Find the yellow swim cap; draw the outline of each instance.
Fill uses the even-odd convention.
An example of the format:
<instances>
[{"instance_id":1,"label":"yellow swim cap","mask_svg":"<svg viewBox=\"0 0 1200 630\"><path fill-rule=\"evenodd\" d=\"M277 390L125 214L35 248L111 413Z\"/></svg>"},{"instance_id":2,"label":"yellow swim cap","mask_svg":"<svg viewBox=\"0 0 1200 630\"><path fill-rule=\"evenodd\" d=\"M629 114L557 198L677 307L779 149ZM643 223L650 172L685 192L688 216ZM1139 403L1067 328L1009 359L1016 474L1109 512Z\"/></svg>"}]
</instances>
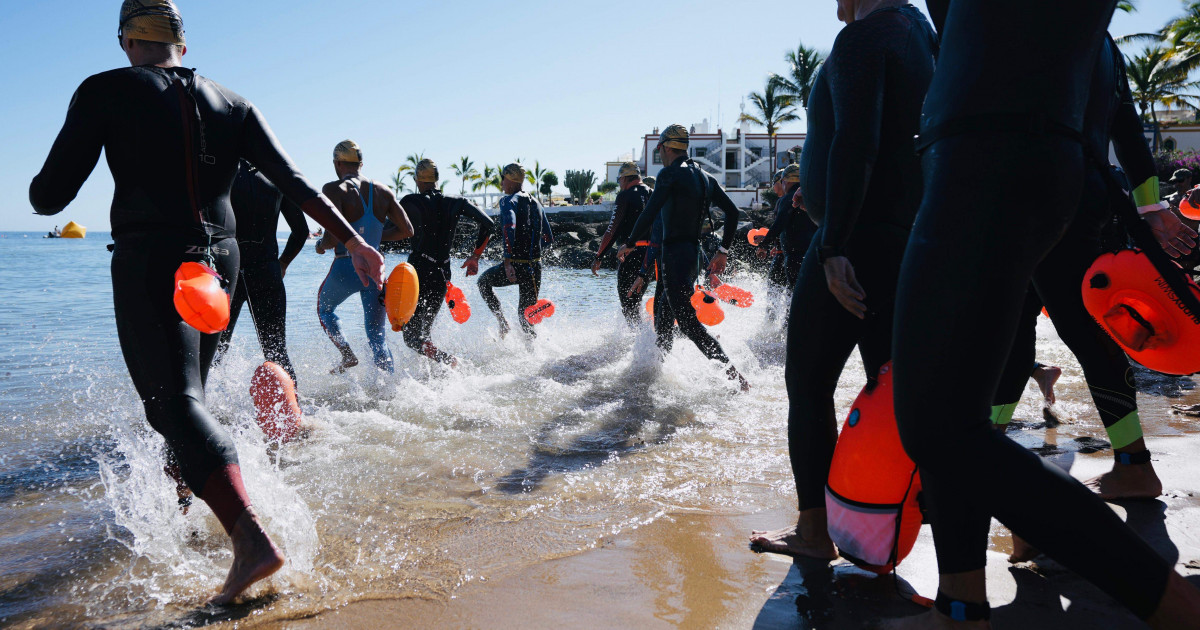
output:
<instances>
[{"instance_id":1,"label":"yellow swim cap","mask_svg":"<svg viewBox=\"0 0 1200 630\"><path fill-rule=\"evenodd\" d=\"M504 167L502 173L504 179L517 183L524 183L526 176L526 169L521 165L517 163L511 163Z\"/></svg>"},{"instance_id":2,"label":"yellow swim cap","mask_svg":"<svg viewBox=\"0 0 1200 630\"><path fill-rule=\"evenodd\" d=\"M689 147L689 133L682 125L672 124L667 127L660 135L659 144L669 148L685 150Z\"/></svg>"},{"instance_id":3,"label":"yellow swim cap","mask_svg":"<svg viewBox=\"0 0 1200 630\"><path fill-rule=\"evenodd\" d=\"M439 179L439 172L435 163L430 159L422 159L417 165L415 171L415 178L418 183L436 183Z\"/></svg>"},{"instance_id":4,"label":"yellow swim cap","mask_svg":"<svg viewBox=\"0 0 1200 630\"><path fill-rule=\"evenodd\" d=\"M119 36L146 41L180 45L186 44L182 20L177 8L171 0L124 0L120 11Z\"/></svg>"},{"instance_id":5,"label":"yellow swim cap","mask_svg":"<svg viewBox=\"0 0 1200 630\"><path fill-rule=\"evenodd\" d=\"M653 189L656 183L656 178L650 176L643 178L643 182L649 187Z\"/></svg>"},{"instance_id":6,"label":"yellow swim cap","mask_svg":"<svg viewBox=\"0 0 1200 630\"><path fill-rule=\"evenodd\" d=\"M333 158L335 162L358 163L362 163L363 159L361 150L356 143L351 140L344 140L336 145L333 152Z\"/></svg>"},{"instance_id":7,"label":"yellow swim cap","mask_svg":"<svg viewBox=\"0 0 1200 630\"><path fill-rule=\"evenodd\" d=\"M641 175L640 170L637 163L630 161L622 164L618 172L618 178L627 177L636 177Z\"/></svg>"},{"instance_id":8,"label":"yellow swim cap","mask_svg":"<svg viewBox=\"0 0 1200 630\"><path fill-rule=\"evenodd\" d=\"M778 169L773 175L771 181L772 184L778 183L782 179L785 169Z\"/></svg>"},{"instance_id":9,"label":"yellow swim cap","mask_svg":"<svg viewBox=\"0 0 1200 630\"><path fill-rule=\"evenodd\" d=\"M800 170L798 164L790 164L782 170L782 180L786 183L800 183Z\"/></svg>"}]
</instances>

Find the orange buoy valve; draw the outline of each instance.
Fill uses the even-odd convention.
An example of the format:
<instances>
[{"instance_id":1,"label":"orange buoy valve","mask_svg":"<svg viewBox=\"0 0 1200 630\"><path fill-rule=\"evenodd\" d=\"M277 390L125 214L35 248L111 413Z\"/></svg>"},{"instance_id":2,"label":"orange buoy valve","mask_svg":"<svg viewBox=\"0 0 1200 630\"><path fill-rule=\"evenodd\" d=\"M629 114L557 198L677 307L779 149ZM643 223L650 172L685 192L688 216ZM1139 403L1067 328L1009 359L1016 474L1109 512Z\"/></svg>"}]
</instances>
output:
<instances>
[{"instance_id":1,"label":"orange buoy valve","mask_svg":"<svg viewBox=\"0 0 1200 630\"><path fill-rule=\"evenodd\" d=\"M903 450L894 414L891 363L882 367L876 381L868 384L855 400L836 445L826 488L826 501L830 534L843 556L865 569L881 574L889 572L911 552L917 538L922 520L918 498L921 486L917 467Z\"/></svg>"},{"instance_id":2,"label":"orange buoy valve","mask_svg":"<svg viewBox=\"0 0 1200 630\"><path fill-rule=\"evenodd\" d=\"M416 309L419 292L419 281L414 267L406 262L397 265L392 271L385 284L384 297L384 304L386 313L393 330L397 332L411 319Z\"/></svg>"},{"instance_id":3,"label":"orange buoy valve","mask_svg":"<svg viewBox=\"0 0 1200 630\"><path fill-rule=\"evenodd\" d=\"M1162 373L1177 375L1189 375L1200 371L1200 318L1189 313L1146 254L1139 250L1125 249L1114 253L1105 253L1098 258L1085 274L1081 289L1085 306L1089 313L1132 358L1143 366ZM1189 278L1188 285L1193 294L1200 298L1200 289Z\"/></svg>"},{"instance_id":4,"label":"orange buoy valve","mask_svg":"<svg viewBox=\"0 0 1200 630\"><path fill-rule=\"evenodd\" d=\"M225 330L230 320L230 296L221 288L221 278L217 272L205 264L194 262L183 262L175 274L174 306L184 322L202 333L215 334Z\"/></svg>"},{"instance_id":5,"label":"orange buoy valve","mask_svg":"<svg viewBox=\"0 0 1200 630\"><path fill-rule=\"evenodd\" d=\"M250 393L257 411L257 421L264 434L272 441L288 442L300 434L301 411L298 404L293 381L284 369L273 362L267 361L257 368L251 380Z\"/></svg>"}]
</instances>

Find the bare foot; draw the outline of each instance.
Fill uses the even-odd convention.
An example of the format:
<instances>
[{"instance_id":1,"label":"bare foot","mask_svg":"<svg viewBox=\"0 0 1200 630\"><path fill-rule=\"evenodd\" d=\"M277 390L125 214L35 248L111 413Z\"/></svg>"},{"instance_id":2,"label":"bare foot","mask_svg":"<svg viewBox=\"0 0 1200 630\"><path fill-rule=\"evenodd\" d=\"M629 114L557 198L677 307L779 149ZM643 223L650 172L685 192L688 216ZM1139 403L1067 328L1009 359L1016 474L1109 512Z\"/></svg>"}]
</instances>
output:
<instances>
[{"instance_id":1,"label":"bare foot","mask_svg":"<svg viewBox=\"0 0 1200 630\"><path fill-rule=\"evenodd\" d=\"M784 554L796 557L805 557L826 560L835 560L838 556L837 550L828 534L826 509L803 510L798 519L797 525L773 531L753 531L749 541L756 551Z\"/></svg>"},{"instance_id":2,"label":"bare foot","mask_svg":"<svg viewBox=\"0 0 1200 630\"><path fill-rule=\"evenodd\" d=\"M1115 464L1113 469L1109 472L1085 481L1084 484L1103 499L1107 500L1124 499L1154 499L1162 494L1162 484L1150 462L1145 464Z\"/></svg>"},{"instance_id":3,"label":"bare foot","mask_svg":"<svg viewBox=\"0 0 1200 630\"><path fill-rule=\"evenodd\" d=\"M1012 535L1013 553L1008 557L1008 561L1013 564L1032 561L1042 553L1014 533Z\"/></svg>"},{"instance_id":4,"label":"bare foot","mask_svg":"<svg viewBox=\"0 0 1200 630\"><path fill-rule=\"evenodd\" d=\"M879 630L928 630L932 629L975 630L990 630L991 626L989 621L954 621L934 609L921 614L878 622L873 626Z\"/></svg>"},{"instance_id":5,"label":"bare foot","mask_svg":"<svg viewBox=\"0 0 1200 630\"><path fill-rule=\"evenodd\" d=\"M1177 573L1172 572L1168 580L1166 591L1156 610L1147 622L1150 627L1157 629L1174 629L1195 630L1200 629L1200 591Z\"/></svg>"},{"instance_id":6,"label":"bare foot","mask_svg":"<svg viewBox=\"0 0 1200 630\"><path fill-rule=\"evenodd\" d=\"M1052 366L1043 366L1033 371L1032 377L1037 384L1045 400L1047 405L1053 405L1055 401L1054 385L1061 376L1062 372L1060 368Z\"/></svg>"},{"instance_id":7,"label":"bare foot","mask_svg":"<svg viewBox=\"0 0 1200 630\"><path fill-rule=\"evenodd\" d=\"M330 371L331 374L336 375L343 374L347 369L352 368L358 365L359 361L352 351L347 348L347 349L342 350L342 360L341 364L337 366Z\"/></svg>"},{"instance_id":8,"label":"bare foot","mask_svg":"<svg viewBox=\"0 0 1200 630\"><path fill-rule=\"evenodd\" d=\"M739 381L739 387L742 392L749 392L751 388L750 384L732 365L726 370L726 374L730 380L735 380Z\"/></svg>"},{"instance_id":9,"label":"bare foot","mask_svg":"<svg viewBox=\"0 0 1200 630\"><path fill-rule=\"evenodd\" d=\"M221 592L209 601L210 604L223 605L230 603L251 585L277 572L284 564L285 558L262 528L252 508L248 508L238 519L230 535L233 545L234 559L226 580Z\"/></svg>"},{"instance_id":10,"label":"bare foot","mask_svg":"<svg viewBox=\"0 0 1200 630\"><path fill-rule=\"evenodd\" d=\"M509 325L506 321L501 320L499 323L499 335L501 339L504 339L509 333L511 329Z\"/></svg>"}]
</instances>

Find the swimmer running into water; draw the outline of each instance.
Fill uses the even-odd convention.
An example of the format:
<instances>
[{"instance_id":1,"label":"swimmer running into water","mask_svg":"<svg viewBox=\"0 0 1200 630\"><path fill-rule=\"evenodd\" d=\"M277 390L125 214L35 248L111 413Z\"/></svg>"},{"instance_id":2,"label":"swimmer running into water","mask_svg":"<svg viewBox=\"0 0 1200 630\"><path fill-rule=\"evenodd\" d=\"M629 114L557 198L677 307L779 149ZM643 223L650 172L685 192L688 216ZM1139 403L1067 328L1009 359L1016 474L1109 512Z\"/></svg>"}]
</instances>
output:
<instances>
[{"instance_id":1,"label":"swimmer running into water","mask_svg":"<svg viewBox=\"0 0 1200 630\"><path fill-rule=\"evenodd\" d=\"M613 244L623 243L637 221L651 194L650 188L643 183L638 165L634 162L626 162L619 168L617 180L621 192L617 195L615 208L609 225L603 236L591 268L592 273L596 276L601 264L601 258ZM641 321L640 306L645 288L635 289L635 283L639 276L646 253L647 241L639 241L633 253L619 264L617 271L617 290L619 302L627 322L631 328L636 328Z\"/></svg>"},{"instance_id":2,"label":"swimmer running into water","mask_svg":"<svg viewBox=\"0 0 1200 630\"><path fill-rule=\"evenodd\" d=\"M108 71L86 79L73 96L65 122L42 169L30 185L30 202L40 215L58 214L74 199L104 150L115 184L110 220L115 244L112 263L114 313L121 350L151 426L161 434L188 487L210 506L233 544L233 565L214 603L227 604L255 582L274 574L286 561L265 531L249 501L231 436L206 409L204 387L219 335L203 334L183 322L173 303L174 274L183 262L206 262L222 276L229 292L237 276L239 252L229 194L242 157L258 168L288 197L347 246L360 283L382 280L383 257L353 232L331 203L304 179L277 142L261 113L247 100L180 64L186 49L181 16L170 0L127 0L121 5L119 42L132 67Z\"/></svg>"},{"instance_id":3,"label":"swimmer running into water","mask_svg":"<svg viewBox=\"0 0 1200 630\"><path fill-rule=\"evenodd\" d=\"M622 263L638 249L638 242L649 236L654 223L661 217L663 224L663 239L659 259L660 283L664 283L665 296L682 332L711 360L715 360L727 366L726 373L730 380L736 380L743 391L749 391L750 384L731 363L720 344L699 321L691 301L700 269L699 265L701 229L705 220L710 218L711 205L715 204L726 214L722 243L709 266L710 273L723 273L727 264L728 248L736 234L739 210L713 177L688 158L689 134L681 125L673 124L662 131L657 148L667 166L659 173L656 187L618 256Z\"/></svg>"},{"instance_id":4,"label":"swimmer running into water","mask_svg":"<svg viewBox=\"0 0 1200 630\"><path fill-rule=\"evenodd\" d=\"M783 253L775 259L781 266L779 273L785 289L784 294L789 296L798 278L801 264L815 234L817 227L807 212L800 189L800 165L790 164L781 171L779 184L784 190L776 205L775 219L767 235L757 238L755 244L759 249L758 254L760 258L765 258L774 242L779 242L782 246Z\"/></svg>"},{"instance_id":5,"label":"swimmer running into water","mask_svg":"<svg viewBox=\"0 0 1200 630\"><path fill-rule=\"evenodd\" d=\"M418 192L404 197L401 202L413 225L414 241L412 252L407 259L418 275L419 295L415 313L403 329L404 342L413 350L433 360L450 365L457 365L457 359L434 346L430 340L430 330L447 295L447 286L451 279L450 253L459 219L465 216L477 224L478 232L471 256L462 264L467 276L477 275L479 259L489 240L495 224L488 216L464 198L442 193L436 186L440 178L436 164L431 160L426 159L419 162L414 173Z\"/></svg>"},{"instance_id":6,"label":"swimmer running into water","mask_svg":"<svg viewBox=\"0 0 1200 630\"><path fill-rule=\"evenodd\" d=\"M502 237L503 262L484 272L478 282L480 292L486 304L499 321L501 338L508 334L510 327L502 312L500 303L493 288L517 285L519 290L518 319L523 330L529 337L537 337L534 327L525 317L526 309L538 302L542 275L541 257L544 250L554 243L553 233L541 205L531 196L523 191L526 175L525 167L513 162L503 168L502 175L502 189L505 195L500 202L500 226Z\"/></svg>"},{"instance_id":7,"label":"swimmer running into water","mask_svg":"<svg viewBox=\"0 0 1200 630\"><path fill-rule=\"evenodd\" d=\"M324 329L342 356L341 363L330 372L338 374L358 364L358 359L342 334L340 321L334 309L351 296L358 292L363 307L365 329L376 367L387 372L393 372L393 359L386 343L386 312L380 298L382 282L369 286L362 286L355 281L352 267L346 251L328 233L315 246L319 255L332 247L335 251L335 259L318 292L318 316ZM413 235L413 229L403 208L399 205L390 189L362 177L362 152L353 141L347 140L336 145L333 154L334 168L340 180L325 184L323 191L347 219L354 230L373 247L377 247L384 236L384 225L389 219L395 227L387 236L388 240L403 240Z\"/></svg>"}]
</instances>

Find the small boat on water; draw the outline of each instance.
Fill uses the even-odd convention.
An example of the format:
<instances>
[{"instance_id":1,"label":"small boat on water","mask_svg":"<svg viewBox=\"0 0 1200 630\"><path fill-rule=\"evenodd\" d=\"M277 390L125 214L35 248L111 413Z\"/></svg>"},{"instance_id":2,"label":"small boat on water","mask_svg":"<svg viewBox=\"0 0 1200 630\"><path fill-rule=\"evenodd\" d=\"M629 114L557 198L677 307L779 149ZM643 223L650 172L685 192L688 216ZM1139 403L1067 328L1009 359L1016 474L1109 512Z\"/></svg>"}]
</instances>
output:
<instances>
[{"instance_id":1,"label":"small boat on water","mask_svg":"<svg viewBox=\"0 0 1200 630\"><path fill-rule=\"evenodd\" d=\"M85 238L87 228L71 221L60 230L51 231L43 238Z\"/></svg>"}]
</instances>

